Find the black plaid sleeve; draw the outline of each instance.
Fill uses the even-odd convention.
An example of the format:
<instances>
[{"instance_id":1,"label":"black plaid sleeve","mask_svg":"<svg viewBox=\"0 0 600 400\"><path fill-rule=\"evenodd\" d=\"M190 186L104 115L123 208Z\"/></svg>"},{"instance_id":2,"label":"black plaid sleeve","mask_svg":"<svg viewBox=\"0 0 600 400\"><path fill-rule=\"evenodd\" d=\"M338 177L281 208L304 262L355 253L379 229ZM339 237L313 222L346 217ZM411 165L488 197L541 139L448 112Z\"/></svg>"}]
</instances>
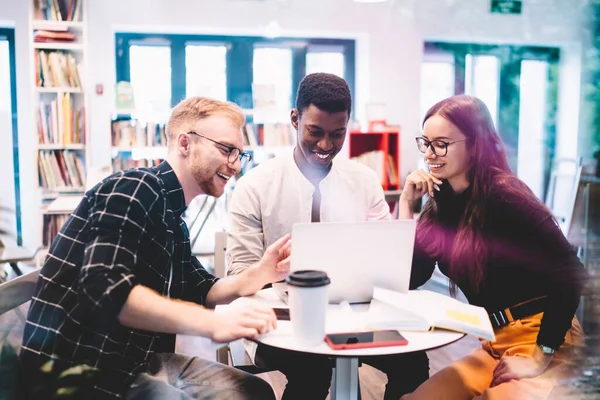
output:
<instances>
[{"instance_id":1,"label":"black plaid sleeve","mask_svg":"<svg viewBox=\"0 0 600 400\"><path fill-rule=\"evenodd\" d=\"M78 294L80 304L88 314L94 316L92 323L102 325L115 323L120 312L131 290L138 282L134 270L142 238L150 234L152 227L153 208L161 206L161 188L154 175L141 171L129 171L109 179L98 188L90 206L89 220L90 230L89 239L86 245L82 267L79 279Z\"/></svg>"},{"instance_id":2,"label":"black plaid sleeve","mask_svg":"<svg viewBox=\"0 0 600 400\"><path fill-rule=\"evenodd\" d=\"M194 302L198 304L205 305L206 299L211 288L218 280L218 279L205 270L205 269L197 258L193 254L191 257L191 270L190 270L186 280L187 281L183 295L183 300Z\"/></svg>"}]
</instances>

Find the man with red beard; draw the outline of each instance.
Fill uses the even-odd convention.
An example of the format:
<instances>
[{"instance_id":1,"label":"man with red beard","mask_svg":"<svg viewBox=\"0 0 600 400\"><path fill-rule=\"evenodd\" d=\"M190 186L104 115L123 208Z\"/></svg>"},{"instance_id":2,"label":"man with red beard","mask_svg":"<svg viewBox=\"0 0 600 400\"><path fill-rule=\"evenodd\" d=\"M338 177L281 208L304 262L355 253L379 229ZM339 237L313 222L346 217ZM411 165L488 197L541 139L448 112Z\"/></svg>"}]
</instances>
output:
<instances>
[{"instance_id":1,"label":"man with red beard","mask_svg":"<svg viewBox=\"0 0 600 400\"><path fill-rule=\"evenodd\" d=\"M265 251L278 236L290 233L295 222L336 222L390 219L390 212L377 174L370 168L342 157L336 158L344 143L351 109L351 93L345 80L332 74L317 73L308 75L300 83L296 98L296 107L291 110L291 123L297 132L297 143L293 151L265 162L247 173L237 182L229 207L230 225L228 229L227 258L228 274L242 274L264 255ZM332 374L332 362L325 356L298 353L246 342L247 351L258 363L283 372L288 380L282 400L306 399L317 400L327 398ZM384 399L399 399L401 395L411 392L429 377L428 357L424 351L410 354L376 357L365 357L362 361L386 373L388 379ZM328 252L327 242L315 246L314 252Z\"/></svg>"},{"instance_id":2,"label":"man with red beard","mask_svg":"<svg viewBox=\"0 0 600 400\"><path fill-rule=\"evenodd\" d=\"M242 274L218 280L207 272L191 252L189 234L181 215L191 201L200 194L220 197L229 178L240 171L250 156L241 150L244 116L240 108L231 103L196 97L184 100L174 108L167 126L168 154L166 161L153 168L130 169L113 174L88 191L49 249L28 314L20 357L22 369L24 398L52 398L65 376L77 365L87 372L78 380L68 382L70 389L76 389L78 398L177 399L182 398L275 399L271 387L261 379L224 365L196 358L174 354L175 334L204 336L218 342L226 342L245 337L252 338L269 331L277 324L273 309L251 303L245 308L218 313L210 309L220 303L227 303L240 296L251 295L269 283L281 280L289 270L290 236L284 236L273 243L259 260Z\"/></svg>"}]
</instances>

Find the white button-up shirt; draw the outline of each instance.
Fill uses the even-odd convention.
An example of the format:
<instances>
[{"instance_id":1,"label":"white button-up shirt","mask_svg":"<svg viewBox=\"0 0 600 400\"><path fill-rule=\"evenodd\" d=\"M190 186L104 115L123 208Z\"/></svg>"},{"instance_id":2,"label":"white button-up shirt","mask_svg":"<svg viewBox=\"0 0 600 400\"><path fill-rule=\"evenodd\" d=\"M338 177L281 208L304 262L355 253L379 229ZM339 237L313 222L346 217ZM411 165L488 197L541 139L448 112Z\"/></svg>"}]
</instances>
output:
<instances>
[{"instance_id":1,"label":"white button-up shirt","mask_svg":"<svg viewBox=\"0 0 600 400\"><path fill-rule=\"evenodd\" d=\"M300 171L293 158L293 151L289 151L262 163L247 173L237 182L229 204L229 216L227 250L227 274L237 274L261 259L267 247L284 235L291 232L293 224L301 222L311 222L313 195L315 187ZM357 162L341 157L333 159L333 165L328 175L320 182L319 187L321 193L320 218L321 222L343 222L390 219L390 209L386 202L381 184L375 171Z\"/></svg>"}]
</instances>

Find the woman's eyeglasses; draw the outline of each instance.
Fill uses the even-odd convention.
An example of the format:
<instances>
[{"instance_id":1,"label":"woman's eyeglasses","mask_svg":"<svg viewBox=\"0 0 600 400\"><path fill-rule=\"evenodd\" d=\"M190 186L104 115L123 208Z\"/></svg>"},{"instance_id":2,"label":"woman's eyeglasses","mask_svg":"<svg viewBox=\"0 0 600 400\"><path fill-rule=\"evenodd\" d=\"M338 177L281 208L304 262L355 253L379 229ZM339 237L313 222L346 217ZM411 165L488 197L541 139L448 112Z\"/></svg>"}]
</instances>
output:
<instances>
[{"instance_id":1,"label":"woman's eyeglasses","mask_svg":"<svg viewBox=\"0 0 600 400\"><path fill-rule=\"evenodd\" d=\"M425 153L430 146L433 153L437 156L442 157L446 155L448 150L448 146L452 144L466 141L466 139L450 142L445 141L438 139L431 141L423 137L417 137L416 140L417 146L420 152Z\"/></svg>"},{"instance_id":2,"label":"woman's eyeglasses","mask_svg":"<svg viewBox=\"0 0 600 400\"><path fill-rule=\"evenodd\" d=\"M228 162L233 165L238 158L240 162L242 168L244 168L252 158L251 154L243 151L236 147L227 145L223 143L216 141L198 133L192 131L188 132L188 134L196 135L212 142L219 146L224 152L228 153Z\"/></svg>"}]
</instances>

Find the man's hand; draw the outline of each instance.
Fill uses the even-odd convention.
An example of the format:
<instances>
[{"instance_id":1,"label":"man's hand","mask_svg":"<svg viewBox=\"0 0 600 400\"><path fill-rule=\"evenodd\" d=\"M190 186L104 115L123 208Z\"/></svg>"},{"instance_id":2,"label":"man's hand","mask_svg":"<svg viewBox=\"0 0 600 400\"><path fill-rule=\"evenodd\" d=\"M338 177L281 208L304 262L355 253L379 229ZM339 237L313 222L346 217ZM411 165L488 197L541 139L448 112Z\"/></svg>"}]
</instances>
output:
<instances>
[{"instance_id":1,"label":"man's hand","mask_svg":"<svg viewBox=\"0 0 600 400\"><path fill-rule=\"evenodd\" d=\"M246 269L240 274L226 277L219 280L215 283L207 295L206 306L213 307L218 304L225 304L234 300L239 297L250 296L262 289L267 284L283 280L288 275L290 267L291 251L291 246L290 235L288 234L278 240L270 246L267 249L261 260L254 265Z\"/></svg>"},{"instance_id":2,"label":"man's hand","mask_svg":"<svg viewBox=\"0 0 600 400\"><path fill-rule=\"evenodd\" d=\"M501 358L494 371L492 382L490 387L493 387L514 379L520 379L537 377L545 371L551 359L547 357L506 356Z\"/></svg>"},{"instance_id":3,"label":"man's hand","mask_svg":"<svg viewBox=\"0 0 600 400\"><path fill-rule=\"evenodd\" d=\"M274 282L278 282L286 278L290 271L291 251L291 244L290 235L287 234L275 242L267 248L261 260L254 266L255 272L254 278L257 282L257 291L265 285Z\"/></svg>"},{"instance_id":4,"label":"man's hand","mask_svg":"<svg viewBox=\"0 0 600 400\"><path fill-rule=\"evenodd\" d=\"M215 342L224 343L233 341L242 338L247 338L256 339L259 334L267 333L276 327L277 321L273 309L269 307L254 301L243 301L229 307L225 310L212 312L212 316L209 321L209 338Z\"/></svg>"}]
</instances>

